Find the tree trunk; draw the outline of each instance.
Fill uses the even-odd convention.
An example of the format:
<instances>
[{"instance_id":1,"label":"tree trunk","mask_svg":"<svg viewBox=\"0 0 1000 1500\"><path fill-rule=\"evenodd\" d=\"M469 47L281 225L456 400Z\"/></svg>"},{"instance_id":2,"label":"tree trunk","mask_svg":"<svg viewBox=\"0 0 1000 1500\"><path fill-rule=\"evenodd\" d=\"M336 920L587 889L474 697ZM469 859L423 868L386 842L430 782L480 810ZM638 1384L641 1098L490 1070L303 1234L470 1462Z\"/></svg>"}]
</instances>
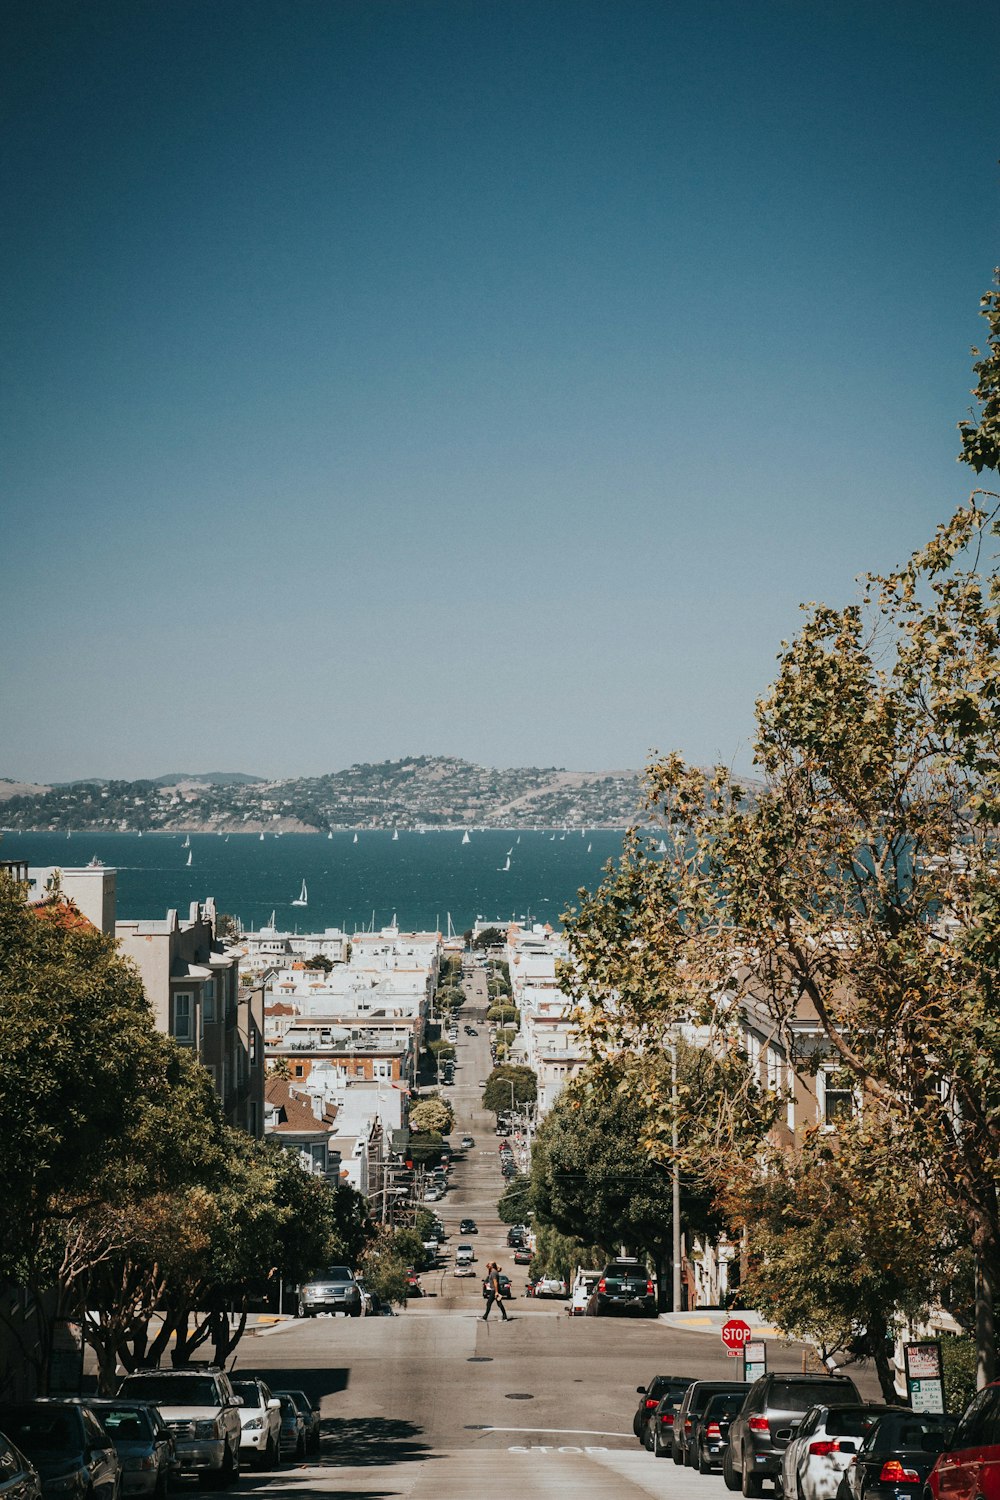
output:
<instances>
[{"instance_id":1,"label":"tree trunk","mask_svg":"<svg viewBox=\"0 0 1000 1500\"><path fill-rule=\"evenodd\" d=\"M887 1321L881 1317L871 1317L868 1321L867 1332L867 1341L879 1380L883 1401L890 1405L897 1405L900 1399L895 1388L895 1375L893 1363L889 1356L888 1334L889 1330Z\"/></svg>"},{"instance_id":2,"label":"tree trunk","mask_svg":"<svg viewBox=\"0 0 1000 1500\"><path fill-rule=\"evenodd\" d=\"M977 1389L982 1389L995 1379L997 1366L995 1326L994 1319L995 1275L991 1257L981 1252L977 1252L975 1272L975 1334L977 1354L976 1381Z\"/></svg>"}]
</instances>

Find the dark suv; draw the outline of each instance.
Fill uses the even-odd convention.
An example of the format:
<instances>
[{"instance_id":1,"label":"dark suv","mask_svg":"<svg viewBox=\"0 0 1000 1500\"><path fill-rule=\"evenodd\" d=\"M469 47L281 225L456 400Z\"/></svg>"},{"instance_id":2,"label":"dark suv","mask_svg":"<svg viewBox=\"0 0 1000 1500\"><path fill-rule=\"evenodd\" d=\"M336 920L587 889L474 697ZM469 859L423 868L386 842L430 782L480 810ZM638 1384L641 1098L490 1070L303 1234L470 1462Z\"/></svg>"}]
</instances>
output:
<instances>
[{"instance_id":1,"label":"dark suv","mask_svg":"<svg viewBox=\"0 0 1000 1500\"><path fill-rule=\"evenodd\" d=\"M658 1310L655 1284L639 1261L633 1258L621 1258L606 1264L588 1303L587 1312L591 1317L622 1313L656 1317Z\"/></svg>"},{"instance_id":2,"label":"dark suv","mask_svg":"<svg viewBox=\"0 0 1000 1500\"><path fill-rule=\"evenodd\" d=\"M836 1406L861 1404L861 1398L852 1380L844 1376L820 1374L815 1375L776 1372L763 1375L750 1387L742 1409L730 1427L728 1448L723 1465L723 1477L728 1490L741 1490L745 1497L762 1496L764 1479L780 1484L782 1456L792 1435L792 1424L800 1421L804 1412L813 1405Z\"/></svg>"},{"instance_id":3,"label":"dark suv","mask_svg":"<svg viewBox=\"0 0 1000 1500\"><path fill-rule=\"evenodd\" d=\"M692 1383L685 1393L674 1423L672 1457L676 1465L690 1466L698 1464L694 1445L695 1428L712 1396L723 1394L740 1394L745 1397L750 1388L744 1381L726 1381L700 1380Z\"/></svg>"}]
</instances>

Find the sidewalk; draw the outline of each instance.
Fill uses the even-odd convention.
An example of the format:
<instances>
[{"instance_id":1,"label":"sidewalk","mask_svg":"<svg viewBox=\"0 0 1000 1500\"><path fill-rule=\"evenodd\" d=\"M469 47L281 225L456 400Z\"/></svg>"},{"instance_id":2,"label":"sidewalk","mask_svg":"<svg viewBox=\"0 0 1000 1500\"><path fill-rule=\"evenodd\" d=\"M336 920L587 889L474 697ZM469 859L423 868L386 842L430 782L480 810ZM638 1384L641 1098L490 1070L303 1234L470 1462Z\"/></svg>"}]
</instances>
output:
<instances>
[{"instance_id":1,"label":"sidewalk","mask_svg":"<svg viewBox=\"0 0 1000 1500\"><path fill-rule=\"evenodd\" d=\"M764 1321L756 1311L746 1310L727 1311L713 1308L695 1308L682 1312L667 1312L658 1315L658 1322L687 1331L710 1333L718 1337L725 1322L735 1319L745 1321L760 1338L785 1339L785 1335L771 1324Z\"/></svg>"}]
</instances>

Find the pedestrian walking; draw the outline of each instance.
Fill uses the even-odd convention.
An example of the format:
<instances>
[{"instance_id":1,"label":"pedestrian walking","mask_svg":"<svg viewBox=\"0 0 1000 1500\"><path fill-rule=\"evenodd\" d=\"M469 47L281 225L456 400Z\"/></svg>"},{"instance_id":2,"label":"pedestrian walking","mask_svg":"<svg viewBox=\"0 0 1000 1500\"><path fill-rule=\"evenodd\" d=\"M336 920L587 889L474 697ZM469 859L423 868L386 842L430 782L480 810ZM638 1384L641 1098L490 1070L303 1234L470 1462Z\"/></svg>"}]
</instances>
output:
<instances>
[{"instance_id":1,"label":"pedestrian walking","mask_svg":"<svg viewBox=\"0 0 1000 1500\"><path fill-rule=\"evenodd\" d=\"M503 1321L508 1321L508 1317L502 1300L499 1268L496 1262L489 1262L487 1266L487 1275L484 1285L484 1290L486 1298L486 1305L482 1321L487 1321L491 1309L495 1302L499 1308Z\"/></svg>"}]
</instances>

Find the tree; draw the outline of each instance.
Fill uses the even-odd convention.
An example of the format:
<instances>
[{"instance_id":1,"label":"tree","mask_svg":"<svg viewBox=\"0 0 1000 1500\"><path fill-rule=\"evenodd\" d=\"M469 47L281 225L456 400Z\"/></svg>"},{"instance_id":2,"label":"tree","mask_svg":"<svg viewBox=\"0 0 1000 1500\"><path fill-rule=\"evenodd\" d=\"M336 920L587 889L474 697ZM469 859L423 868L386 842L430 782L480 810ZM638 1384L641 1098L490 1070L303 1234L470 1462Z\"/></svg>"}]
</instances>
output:
<instances>
[{"instance_id":1,"label":"tree","mask_svg":"<svg viewBox=\"0 0 1000 1500\"><path fill-rule=\"evenodd\" d=\"M533 1070L526 1066L505 1063L493 1069L487 1081L482 1098L483 1107L497 1115L523 1104L533 1103L537 1097L537 1078Z\"/></svg>"},{"instance_id":2,"label":"tree","mask_svg":"<svg viewBox=\"0 0 1000 1500\"><path fill-rule=\"evenodd\" d=\"M497 1205L499 1218L504 1224L522 1224L530 1211L529 1193L531 1180L528 1174L518 1172L509 1179L505 1186Z\"/></svg>"},{"instance_id":3,"label":"tree","mask_svg":"<svg viewBox=\"0 0 1000 1500\"><path fill-rule=\"evenodd\" d=\"M425 1098L411 1108L409 1117L411 1129L418 1133L435 1132L440 1136L448 1135L454 1125L454 1113L450 1104L439 1098Z\"/></svg>"},{"instance_id":4,"label":"tree","mask_svg":"<svg viewBox=\"0 0 1000 1500\"><path fill-rule=\"evenodd\" d=\"M333 962L326 955L318 954L306 960L304 965L305 969L315 971L320 971L327 974L331 972L334 967Z\"/></svg>"},{"instance_id":5,"label":"tree","mask_svg":"<svg viewBox=\"0 0 1000 1500\"><path fill-rule=\"evenodd\" d=\"M980 405L979 416L959 424L962 440L961 460L967 463L979 474L985 469L992 471L1000 470L1000 272L997 272L994 288L981 299L981 313L989 326L988 353L973 366L978 379L972 393Z\"/></svg>"},{"instance_id":6,"label":"tree","mask_svg":"<svg viewBox=\"0 0 1000 1500\"><path fill-rule=\"evenodd\" d=\"M487 1021L511 1024L516 1028L520 1025L520 1014L513 1002L501 1000L490 1006L486 1014Z\"/></svg>"},{"instance_id":7,"label":"tree","mask_svg":"<svg viewBox=\"0 0 1000 1500\"><path fill-rule=\"evenodd\" d=\"M837 1141L813 1131L798 1156L772 1149L730 1184L725 1200L733 1222L750 1230L753 1253L740 1288L745 1299L790 1335L816 1341L824 1358L838 1352L874 1362L885 1402L896 1402L891 1354L893 1319L920 1320L949 1271L946 1247L950 1239L941 1208L928 1193L927 1184L900 1162L887 1121L843 1126Z\"/></svg>"},{"instance_id":8,"label":"tree","mask_svg":"<svg viewBox=\"0 0 1000 1500\"><path fill-rule=\"evenodd\" d=\"M862 601L839 610L813 605L798 636L782 650L776 683L757 705L756 765L761 779L750 794L721 767L707 776L670 755L646 770L646 804L655 830L664 834L666 857L648 835L630 831L618 865L568 919L573 965L566 984L591 1009L584 1026L598 1051L662 1049L664 1033L681 1022L700 1023L720 1053L737 1048L744 1004L763 1014L800 1068L828 1060L847 1072L859 1097L887 1122L899 1157L960 1220L978 1261L977 1335L982 1383L995 1371L993 1305L1000 1269L1000 1023L996 1022L1000 960L1000 590L995 567L982 561L999 529L994 516L972 499L896 572L868 576ZM803 1016L819 1025L824 1047L810 1062L795 1052L794 1023Z\"/></svg>"},{"instance_id":9,"label":"tree","mask_svg":"<svg viewBox=\"0 0 1000 1500\"><path fill-rule=\"evenodd\" d=\"M366 1249L360 1267L361 1275L367 1288L386 1303L404 1304L407 1296L407 1268L409 1263L398 1242L398 1232L388 1225L380 1224L376 1228L373 1238Z\"/></svg>"},{"instance_id":10,"label":"tree","mask_svg":"<svg viewBox=\"0 0 1000 1500\"><path fill-rule=\"evenodd\" d=\"M490 927L478 933L473 940L473 946L480 949L487 949L491 947L502 947L506 941L506 933L495 927Z\"/></svg>"}]
</instances>

